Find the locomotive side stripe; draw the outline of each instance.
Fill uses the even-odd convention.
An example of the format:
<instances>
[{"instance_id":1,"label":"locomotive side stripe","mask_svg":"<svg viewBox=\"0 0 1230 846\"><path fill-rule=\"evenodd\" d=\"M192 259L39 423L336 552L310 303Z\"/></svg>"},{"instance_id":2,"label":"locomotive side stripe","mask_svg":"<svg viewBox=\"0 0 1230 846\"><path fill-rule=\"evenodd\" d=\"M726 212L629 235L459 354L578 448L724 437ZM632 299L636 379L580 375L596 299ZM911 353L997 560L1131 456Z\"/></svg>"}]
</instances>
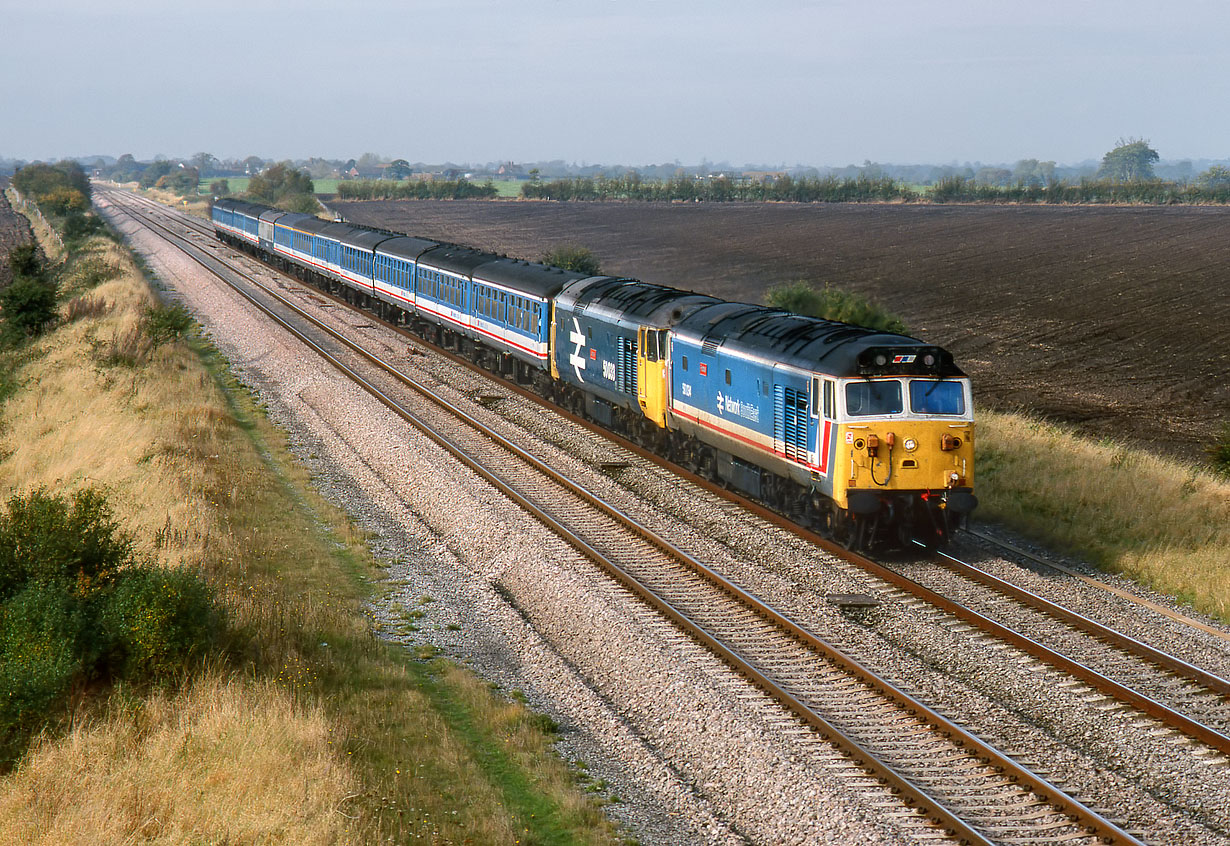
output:
<instances>
[{"instance_id":1,"label":"locomotive side stripe","mask_svg":"<svg viewBox=\"0 0 1230 846\"><path fill-rule=\"evenodd\" d=\"M726 422L724 418L717 417L703 410L675 401L670 408L673 413L702 427L710 429L761 451L827 477L827 448L820 466L809 461L801 462L783 452L776 450L771 443L773 439L747 427L739 426L734 429L717 424L717 421ZM826 431L826 445L829 439Z\"/></svg>"}]
</instances>

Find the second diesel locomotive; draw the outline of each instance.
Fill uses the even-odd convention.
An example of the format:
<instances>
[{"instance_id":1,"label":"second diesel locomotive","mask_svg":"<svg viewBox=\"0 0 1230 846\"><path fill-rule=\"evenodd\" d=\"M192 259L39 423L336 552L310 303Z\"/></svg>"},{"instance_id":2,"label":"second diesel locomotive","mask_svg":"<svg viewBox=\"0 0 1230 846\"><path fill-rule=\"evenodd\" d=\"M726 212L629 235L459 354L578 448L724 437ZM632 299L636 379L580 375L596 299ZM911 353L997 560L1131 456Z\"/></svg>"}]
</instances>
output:
<instances>
[{"instance_id":1,"label":"second diesel locomotive","mask_svg":"<svg viewBox=\"0 0 1230 846\"><path fill-rule=\"evenodd\" d=\"M852 547L909 542L944 543L957 522L975 508L971 385L947 351L918 339L716 298L627 278L585 275L424 238L329 221L226 198L216 202L210 212L219 238L375 310L381 315L691 469L726 484Z\"/></svg>"}]
</instances>

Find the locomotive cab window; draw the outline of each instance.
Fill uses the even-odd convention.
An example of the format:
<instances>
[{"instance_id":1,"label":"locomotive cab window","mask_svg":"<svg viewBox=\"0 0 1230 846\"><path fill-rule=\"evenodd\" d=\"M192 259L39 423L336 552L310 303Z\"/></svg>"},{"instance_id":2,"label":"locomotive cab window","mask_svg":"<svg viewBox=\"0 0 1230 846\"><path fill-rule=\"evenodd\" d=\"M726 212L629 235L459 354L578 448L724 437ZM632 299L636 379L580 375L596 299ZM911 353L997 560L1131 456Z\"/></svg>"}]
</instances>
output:
<instances>
[{"instance_id":1,"label":"locomotive cab window","mask_svg":"<svg viewBox=\"0 0 1230 846\"><path fill-rule=\"evenodd\" d=\"M848 383L845 387L846 411L850 416L864 416L897 414L904 410L902 398L902 386L898 380L888 381L861 381Z\"/></svg>"},{"instance_id":2,"label":"locomotive cab window","mask_svg":"<svg viewBox=\"0 0 1230 846\"><path fill-rule=\"evenodd\" d=\"M910 403L911 411L917 414L955 415L965 414L964 388L960 382L953 381L914 379L910 381Z\"/></svg>"},{"instance_id":3,"label":"locomotive cab window","mask_svg":"<svg viewBox=\"0 0 1230 846\"><path fill-rule=\"evenodd\" d=\"M686 355L682 355L681 358L681 364L682 370L686 372L688 369L688 359Z\"/></svg>"}]
</instances>

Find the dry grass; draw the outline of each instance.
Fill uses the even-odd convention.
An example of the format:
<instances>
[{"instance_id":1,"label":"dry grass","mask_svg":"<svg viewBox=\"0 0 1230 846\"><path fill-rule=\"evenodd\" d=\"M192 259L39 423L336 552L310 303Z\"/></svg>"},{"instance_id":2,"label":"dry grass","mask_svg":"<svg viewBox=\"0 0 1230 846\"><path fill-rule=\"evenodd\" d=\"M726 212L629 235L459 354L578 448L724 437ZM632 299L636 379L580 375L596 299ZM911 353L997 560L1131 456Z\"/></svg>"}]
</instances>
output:
<instances>
[{"instance_id":1,"label":"dry grass","mask_svg":"<svg viewBox=\"0 0 1230 846\"><path fill-rule=\"evenodd\" d=\"M323 844L351 842L345 831L348 820L337 812L345 797L355 792L355 781L333 751L334 728L321 709L298 707L287 693L268 683L239 682L212 674L200 678L175 696L155 695L139 700L114 699L107 713L80 721L66 736L38 744L0 791L0 839L7 843L46 844L111 844L153 842L166 844L215 843Z\"/></svg>"},{"instance_id":2,"label":"dry grass","mask_svg":"<svg viewBox=\"0 0 1230 846\"><path fill-rule=\"evenodd\" d=\"M142 351L137 367L114 366L104 352L136 332L154 298L136 266L111 254L103 239L86 248L123 266L123 274L90 290L107 307L62 324L16 358L18 391L0 405L0 498L43 486L61 494L86 486L101 488L139 549L169 566L192 567L205 575L225 604L230 630L227 659L243 673L200 678L178 695L115 694L101 702L86 699L70 733L48 735L15 773L0 781L0 842L229 842L310 843L407 841L464 842L611 843L614 831L550 752L550 736L520 704L503 702L472 676L434 662L418 662L376 640L363 610L370 586L380 576L357 530L313 492L305 470L210 350L171 342Z\"/></svg>"},{"instance_id":3,"label":"dry grass","mask_svg":"<svg viewBox=\"0 0 1230 846\"><path fill-rule=\"evenodd\" d=\"M1034 536L1089 556L1103 568L1124 574L1162 592L1180 597L1205 613L1230 621L1230 482L1207 471L1114 443L1083 441L1063 429L1016 415L981 413L979 420L979 517L1006 523Z\"/></svg>"},{"instance_id":4,"label":"dry grass","mask_svg":"<svg viewBox=\"0 0 1230 846\"><path fill-rule=\"evenodd\" d=\"M198 217L208 218L209 214L208 210L211 198L203 196L190 198L185 198L180 195L170 191L150 187L152 188L139 189L139 193L164 204Z\"/></svg>"}]
</instances>

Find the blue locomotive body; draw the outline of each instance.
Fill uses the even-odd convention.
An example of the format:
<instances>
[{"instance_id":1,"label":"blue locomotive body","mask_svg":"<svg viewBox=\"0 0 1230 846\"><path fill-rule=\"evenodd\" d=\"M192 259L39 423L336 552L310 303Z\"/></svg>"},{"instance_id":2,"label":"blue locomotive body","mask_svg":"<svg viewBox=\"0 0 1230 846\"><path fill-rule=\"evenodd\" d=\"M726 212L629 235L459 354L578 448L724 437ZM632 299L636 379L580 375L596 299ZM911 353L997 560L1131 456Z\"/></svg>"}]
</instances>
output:
<instances>
[{"instance_id":1,"label":"blue locomotive body","mask_svg":"<svg viewBox=\"0 0 1230 846\"><path fill-rule=\"evenodd\" d=\"M858 546L887 533L902 541L913 530L944 541L957 518L973 510L973 418L969 384L946 351L912 338L715 298L625 278L585 275L450 244L282 211L238 200L218 200L210 211L219 237L326 283L334 290L461 353L489 369L529 385L567 407L664 454L680 464L736 487L801 520Z\"/></svg>"}]
</instances>

